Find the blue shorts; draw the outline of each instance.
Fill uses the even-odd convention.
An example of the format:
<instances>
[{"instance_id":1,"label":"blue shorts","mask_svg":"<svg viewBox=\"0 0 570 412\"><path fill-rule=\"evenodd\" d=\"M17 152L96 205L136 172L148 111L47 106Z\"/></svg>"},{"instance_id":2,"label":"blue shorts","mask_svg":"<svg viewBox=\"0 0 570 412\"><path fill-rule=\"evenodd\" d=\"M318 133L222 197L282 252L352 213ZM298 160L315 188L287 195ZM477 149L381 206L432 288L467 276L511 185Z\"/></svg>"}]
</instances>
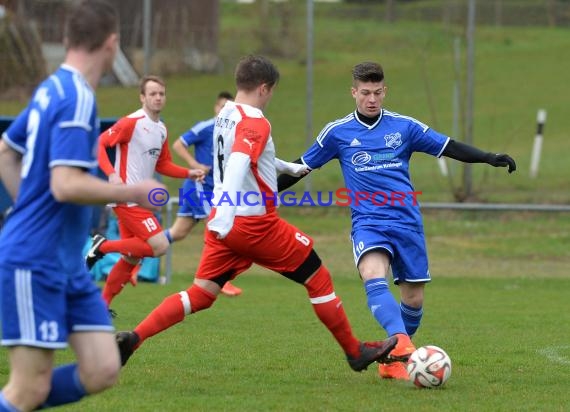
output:
<instances>
[{"instance_id":1,"label":"blue shorts","mask_svg":"<svg viewBox=\"0 0 570 412\"><path fill-rule=\"evenodd\" d=\"M213 187L207 184L203 184L187 178L184 182L179 198L179 206L177 216L184 217L192 217L197 220L208 217L211 210L210 201L213 194Z\"/></svg>"},{"instance_id":2,"label":"blue shorts","mask_svg":"<svg viewBox=\"0 0 570 412\"><path fill-rule=\"evenodd\" d=\"M353 229L351 236L353 244L353 250L356 267L361 257L367 252L377 249L385 249L390 255L393 280L396 285L402 281L417 283L431 281L428 264L424 233L403 228L383 226L362 226Z\"/></svg>"},{"instance_id":3,"label":"blue shorts","mask_svg":"<svg viewBox=\"0 0 570 412\"><path fill-rule=\"evenodd\" d=\"M22 345L50 349L66 348L69 334L74 332L95 331L104 331L113 332L114 330L108 310L102 298L100 290L85 267L77 276L67 276L60 272L51 272L9 267L0 267L0 283L2 327L2 337L1 344L5 346L17 346Z\"/></svg>"}]
</instances>

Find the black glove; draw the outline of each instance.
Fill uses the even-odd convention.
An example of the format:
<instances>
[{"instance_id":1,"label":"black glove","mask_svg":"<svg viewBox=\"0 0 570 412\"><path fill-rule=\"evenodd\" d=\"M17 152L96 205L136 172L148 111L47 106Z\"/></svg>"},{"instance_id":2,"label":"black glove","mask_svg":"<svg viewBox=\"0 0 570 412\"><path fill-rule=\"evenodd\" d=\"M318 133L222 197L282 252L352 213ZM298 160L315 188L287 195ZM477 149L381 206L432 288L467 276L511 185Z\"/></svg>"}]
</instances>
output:
<instances>
[{"instance_id":1,"label":"black glove","mask_svg":"<svg viewBox=\"0 0 570 412\"><path fill-rule=\"evenodd\" d=\"M488 165L489 164L495 167L508 167L508 173L511 173L516 170L516 164L513 158L506 154L490 154L488 161Z\"/></svg>"}]
</instances>

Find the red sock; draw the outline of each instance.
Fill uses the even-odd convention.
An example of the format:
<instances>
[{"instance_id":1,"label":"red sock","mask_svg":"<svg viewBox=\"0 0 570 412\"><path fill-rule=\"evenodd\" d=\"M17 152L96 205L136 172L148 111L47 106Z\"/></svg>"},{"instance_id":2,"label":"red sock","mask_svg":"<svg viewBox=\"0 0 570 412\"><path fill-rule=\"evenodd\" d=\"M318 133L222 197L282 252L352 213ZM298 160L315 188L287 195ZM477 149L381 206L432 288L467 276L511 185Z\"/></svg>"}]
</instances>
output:
<instances>
[{"instance_id":1,"label":"red sock","mask_svg":"<svg viewBox=\"0 0 570 412\"><path fill-rule=\"evenodd\" d=\"M113 267L105 283L102 294L103 298L107 304L107 306L110 306L112 299L121 292L126 283L130 281L132 275L132 271L136 264L134 265L121 258Z\"/></svg>"},{"instance_id":2,"label":"red sock","mask_svg":"<svg viewBox=\"0 0 570 412\"><path fill-rule=\"evenodd\" d=\"M333 335L346 354L355 357L360 356L359 341L354 335L351 326L344 310L340 299L334 295L334 291L330 273L326 267L321 266L314 276L305 285L312 303L315 312L320 320L329 330Z\"/></svg>"},{"instance_id":3,"label":"red sock","mask_svg":"<svg viewBox=\"0 0 570 412\"><path fill-rule=\"evenodd\" d=\"M210 307L217 297L215 295L193 284L187 291L182 291L165 298L162 303L153 310L133 331L140 337L139 345L148 338L167 329L183 320L186 315Z\"/></svg>"},{"instance_id":4,"label":"red sock","mask_svg":"<svg viewBox=\"0 0 570 412\"><path fill-rule=\"evenodd\" d=\"M102 243L100 247L100 251L105 254L107 253L118 252L125 256L141 258L146 257L153 257L154 253L152 247L145 241L139 238L132 237L127 239L115 240L108 240Z\"/></svg>"}]
</instances>

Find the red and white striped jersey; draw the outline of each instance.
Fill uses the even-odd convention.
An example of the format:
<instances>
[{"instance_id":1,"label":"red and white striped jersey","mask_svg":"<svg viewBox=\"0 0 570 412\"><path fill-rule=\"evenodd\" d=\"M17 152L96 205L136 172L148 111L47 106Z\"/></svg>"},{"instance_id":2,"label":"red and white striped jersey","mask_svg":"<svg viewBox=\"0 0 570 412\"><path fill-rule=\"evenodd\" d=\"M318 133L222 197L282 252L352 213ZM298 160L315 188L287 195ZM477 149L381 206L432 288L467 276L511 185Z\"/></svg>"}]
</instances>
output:
<instances>
[{"instance_id":1,"label":"red and white striped jersey","mask_svg":"<svg viewBox=\"0 0 570 412\"><path fill-rule=\"evenodd\" d=\"M271 133L271 126L260 109L244 104L227 102L216 118L214 133L214 194L212 200L215 212L208 224L209 230L217 232L223 237L231 230L235 216L259 216L275 211L277 187L277 178L275 162L275 149Z\"/></svg>"},{"instance_id":2,"label":"red and white striped jersey","mask_svg":"<svg viewBox=\"0 0 570 412\"><path fill-rule=\"evenodd\" d=\"M102 170L108 175L117 172L125 184L132 184L147 179L153 178L155 172L173 177L188 178L188 169L173 164L168 146L167 131L165 124L161 121L153 121L142 108L135 112L121 119L105 132L100 135L99 148L99 163ZM110 162L106 152L107 147L116 147L114 166Z\"/></svg>"}]
</instances>

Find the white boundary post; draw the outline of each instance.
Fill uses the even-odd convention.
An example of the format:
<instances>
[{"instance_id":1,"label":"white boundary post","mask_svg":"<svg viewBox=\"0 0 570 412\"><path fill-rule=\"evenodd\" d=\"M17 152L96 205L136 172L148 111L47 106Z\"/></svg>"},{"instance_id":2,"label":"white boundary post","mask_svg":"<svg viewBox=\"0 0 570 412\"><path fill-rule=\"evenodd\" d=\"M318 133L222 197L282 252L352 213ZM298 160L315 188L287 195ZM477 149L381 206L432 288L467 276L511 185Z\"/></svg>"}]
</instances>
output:
<instances>
[{"instance_id":1,"label":"white boundary post","mask_svg":"<svg viewBox=\"0 0 570 412\"><path fill-rule=\"evenodd\" d=\"M537 113L537 130L534 142L531 156L530 175L531 178L535 178L538 173L539 164L540 160L543 137L544 125L546 121L547 116L547 112L543 109L539 109Z\"/></svg>"},{"instance_id":2,"label":"white boundary post","mask_svg":"<svg viewBox=\"0 0 570 412\"><path fill-rule=\"evenodd\" d=\"M441 157L437 159L438 161L439 168L442 175L442 176L447 177L449 173L448 172L447 164L445 159L442 157Z\"/></svg>"}]
</instances>

